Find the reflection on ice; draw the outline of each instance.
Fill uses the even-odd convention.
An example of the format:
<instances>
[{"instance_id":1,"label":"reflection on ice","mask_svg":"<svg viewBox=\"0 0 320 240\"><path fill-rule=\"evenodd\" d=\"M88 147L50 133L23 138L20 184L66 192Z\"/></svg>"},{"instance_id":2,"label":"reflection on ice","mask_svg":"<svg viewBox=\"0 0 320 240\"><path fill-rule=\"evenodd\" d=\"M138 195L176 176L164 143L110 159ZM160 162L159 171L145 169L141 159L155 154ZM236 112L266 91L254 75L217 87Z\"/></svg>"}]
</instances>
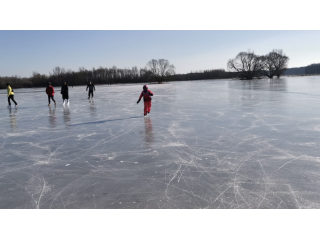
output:
<instances>
[{"instance_id":1,"label":"reflection on ice","mask_svg":"<svg viewBox=\"0 0 320 240\"><path fill-rule=\"evenodd\" d=\"M144 119L145 125L145 141L147 145L152 144L154 140L152 124L152 119L151 121L150 115Z\"/></svg>"},{"instance_id":2,"label":"reflection on ice","mask_svg":"<svg viewBox=\"0 0 320 240\"><path fill-rule=\"evenodd\" d=\"M95 116L96 114L96 108L94 102L93 98L92 100L91 98L89 102L90 102L90 110L92 115Z\"/></svg>"},{"instance_id":3,"label":"reflection on ice","mask_svg":"<svg viewBox=\"0 0 320 240\"><path fill-rule=\"evenodd\" d=\"M55 127L57 126L56 113L55 115L56 107L51 108L50 106L49 108L49 120L51 127Z\"/></svg>"},{"instance_id":4,"label":"reflection on ice","mask_svg":"<svg viewBox=\"0 0 320 240\"><path fill-rule=\"evenodd\" d=\"M9 108L9 112L10 120L11 128L14 129L16 128L16 114L18 110L17 108L11 109L13 108Z\"/></svg>"},{"instance_id":5,"label":"reflection on ice","mask_svg":"<svg viewBox=\"0 0 320 240\"><path fill-rule=\"evenodd\" d=\"M70 110L68 105L65 106L64 104L63 109L63 116L65 125L69 125L71 120L70 115Z\"/></svg>"},{"instance_id":6,"label":"reflection on ice","mask_svg":"<svg viewBox=\"0 0 320 240\"><path fill-rule=\"evenodd\" d=\"M245 81L226 80L181 82L149 85L154 95L151 114L144 119L143 104L136 105L136 101L143 84L127 85L96 86L95 100L87 100L87 94L81 86L68 89L72 105L62 107L62 99L57 99L57 107L47 108L47 96L42 92L36 92L32 89L15 90L19 103L19 109L0 108L0 147L1 151L0 166L0 208L320 208L320 170L319 141L320 121L318 107L320 99L320 77L293 77L284 79ZM39 104L38 99L42 99L44 104Z\"/></svg>"}]
</instances>

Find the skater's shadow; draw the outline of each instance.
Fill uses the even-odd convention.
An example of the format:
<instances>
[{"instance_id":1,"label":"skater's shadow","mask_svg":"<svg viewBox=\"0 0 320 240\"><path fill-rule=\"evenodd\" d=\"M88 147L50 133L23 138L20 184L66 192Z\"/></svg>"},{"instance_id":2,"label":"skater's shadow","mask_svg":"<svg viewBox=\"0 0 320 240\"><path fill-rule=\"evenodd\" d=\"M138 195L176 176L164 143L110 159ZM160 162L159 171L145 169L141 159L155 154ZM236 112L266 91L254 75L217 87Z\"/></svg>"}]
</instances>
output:
<instances>
[{"instance_id":1,"label":"skater's shadow","mask_svg":"<svg viewBox=\"0 0 320 240\"><path fill-rule=\"evenodd\" d=\"M15 114L17 113L17 109L16 108L14 109L9 108L9 112L10 120L11 128L14 129L16 128L16 118Z\"/></svg>"},{"instance_id":2,"label":"skater's shadow","mask_svg":"<svg viewBox=\"0 0 320 240\"><path fill-rule=\"evenodd\" d=\"M145 117L143 116L134 116L136 117L131 117L119 119L112 119L99 121L91 122L81 123L68 125L71 126L85 125L90 124L99 124L109 122L118 121L130 119L141 118Z\"/></svg>"}]
</instances>

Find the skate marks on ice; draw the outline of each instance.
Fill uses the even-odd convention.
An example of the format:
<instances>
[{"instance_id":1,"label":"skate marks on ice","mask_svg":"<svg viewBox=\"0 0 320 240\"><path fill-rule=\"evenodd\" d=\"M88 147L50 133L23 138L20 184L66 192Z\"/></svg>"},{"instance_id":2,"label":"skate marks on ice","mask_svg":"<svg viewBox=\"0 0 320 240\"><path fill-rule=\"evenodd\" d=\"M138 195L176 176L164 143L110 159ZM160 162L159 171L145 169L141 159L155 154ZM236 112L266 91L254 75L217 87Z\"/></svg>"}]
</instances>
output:
<instances>
[{"instance_id":1,"label":"skate marks on ice","mask_svg":"<svg viewBox=\"0 0 320 240\"><path fill-rule=\"evenodd\" d=\"M117 121L132 119L137 118L141 118L144 116L135 116L133 117L124 118L118 119L110 119L98 121L92 122L80 123L76 123L69 126L75 126L89 124L99 124L108 122Z\"/></svg>"},{"instance_id":2,"label":"skate marks on ice","mask_svg":"<svg viewBox=\"0 0 320 240\"><path fill-rule=\"evenodd\" d=\"M315 95L291 94L300 91L289 81L280 83L256 82L253 88L249 83L224 81L184 82L149 86L155 94L151 114L148 118L143 118L143 105L137 105L136 101L141 91L141 85L119 86L99 86L104 95L95 94L94 103L86 101L86 96L70 93L71 104L68 108L61 106L57 97L57 107L26 108L23 102L32 102L33 95L27 94L20 96L21 107L15 113L5 109L1 110L0 137L1 158L0 163L0 208L247 208L319 208L320 201L319 194L320 167L318 149L320 143L317 130L320 118L309 109L316 104ZM11 120L14 113L15 122L12 126ZM75 92L80 90L74 87Z\"/></svg>"}]
</instances>

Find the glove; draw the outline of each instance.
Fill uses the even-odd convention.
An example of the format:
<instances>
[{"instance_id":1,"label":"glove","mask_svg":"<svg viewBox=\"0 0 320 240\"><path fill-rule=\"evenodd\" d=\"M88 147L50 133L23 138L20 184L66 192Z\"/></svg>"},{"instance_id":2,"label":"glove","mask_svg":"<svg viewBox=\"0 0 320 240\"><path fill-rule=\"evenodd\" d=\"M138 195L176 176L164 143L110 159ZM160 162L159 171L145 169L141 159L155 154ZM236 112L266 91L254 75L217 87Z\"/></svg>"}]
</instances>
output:
<instances>
[{"instance_id":1,"label":"glove","mask_svg":"<svg viewBox=\"0 0 320 240\"><path fill-rule=\"evenodd\" d=\"M137 104L140 102L140 98L137 102Z\"/></svg>"}]
</instances>

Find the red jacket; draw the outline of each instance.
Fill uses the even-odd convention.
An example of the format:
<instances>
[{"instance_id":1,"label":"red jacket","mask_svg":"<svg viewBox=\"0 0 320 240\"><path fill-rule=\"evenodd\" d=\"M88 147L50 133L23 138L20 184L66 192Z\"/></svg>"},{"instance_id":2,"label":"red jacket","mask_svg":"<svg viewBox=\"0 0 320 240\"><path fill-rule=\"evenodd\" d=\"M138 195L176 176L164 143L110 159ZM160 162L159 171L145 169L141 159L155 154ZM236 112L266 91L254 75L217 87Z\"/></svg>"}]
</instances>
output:
<instances>
[{"instance_id":1,"label":"red jacket","mask_svg":"<svg viewBox=\"0 0 320 240\"><path fill-rule=\"evenodd\" d=\"M55 90L54 92L54 88L50 85L46 88L46 92L48 96L54 96Z\"/></svg>"},{"instance_id":2,"label":"red jacket","mask_svg":"<svg viewBox=\"0 0 320 240\"><path fill-rule=\"evenodd\" d=\"M153 100L151 98L152 95L153 97L153 93L149 90L147 90L147 92L142 91L141 96L140 94L139 101L143 96L144 102Z\"/></svg>"}]
</instances>

